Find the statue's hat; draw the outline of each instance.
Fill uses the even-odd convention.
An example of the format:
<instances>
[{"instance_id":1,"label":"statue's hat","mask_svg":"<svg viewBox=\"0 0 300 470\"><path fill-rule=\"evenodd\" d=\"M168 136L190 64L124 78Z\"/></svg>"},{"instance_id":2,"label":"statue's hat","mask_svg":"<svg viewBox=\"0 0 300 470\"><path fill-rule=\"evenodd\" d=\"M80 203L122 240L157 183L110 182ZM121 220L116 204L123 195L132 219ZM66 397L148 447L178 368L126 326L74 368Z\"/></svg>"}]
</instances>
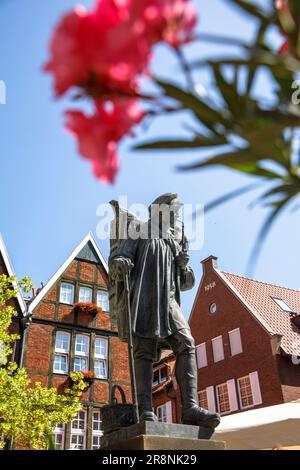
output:
<instances>
[{"instance_id":1,"label":"statue's hat","mask_svg":"<svg viewBox=\"0 0 300 470\"><path fill-rule=\"evenodd\" d=\"M150 209L152 205L160 205L164 204L169 205L182 207L181 206L184 204L179 200L178 195L178 194L173 192L169 192L164 194L163 194L155 199L151 204L149 208Z\"/></svg>"}]
</instances>

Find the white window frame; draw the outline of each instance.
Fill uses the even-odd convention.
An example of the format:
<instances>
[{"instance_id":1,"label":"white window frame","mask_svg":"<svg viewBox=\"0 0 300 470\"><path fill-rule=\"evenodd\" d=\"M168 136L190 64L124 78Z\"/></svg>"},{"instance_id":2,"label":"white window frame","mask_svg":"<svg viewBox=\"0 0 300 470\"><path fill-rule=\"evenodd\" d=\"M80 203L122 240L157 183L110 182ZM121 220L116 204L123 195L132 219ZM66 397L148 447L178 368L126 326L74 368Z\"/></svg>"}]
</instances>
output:
<instances>
[{"instance_id":1,"label":"white window frame","mask_svg":"<svg viewBox=\"0 0 300 470\"><path fill-rule=\"evenodd\" d=\"M198 392L198 400L199 406L205 409L208 409L209 405L208 404L208 398L207 389L203 389ZM203 401L205 400L207 404L207 406L204 406L202 402L201 404L201 400L200 396L201 394L205 394L205 397Z\"/></svg>"},{"instance_id":2,"label":"white window frame","mask_svg":"<svg viewBox=\"0 0 300 470\"><path fill-rule=\"evenodd\" d=\"M152 384L154 386L155 386L164 382L168 380L168 367L165 363L163 366L156 369L153 373L158 373L158 381L153 382L155 381L153 379ZM164 376L162 376L162 370L165 369L166 371L166 375ZM154 379L154 374L153 377Z\"/></svg>"},{"instance_id":3,"label":"white window frame","mask_svg":"<svg viewBox=\"0 0 300 470\"><path fill-rule=\"evenodd\" d=\"M89 363L90 343L90 338L88 335L84 335L84 334L79 333L75 335L75 337L74 358L73 359L73 370L76 371L88 371L89 369ZM79 337L82 338L86 338L87 340L87 351L83 351L79 350L76 349L77 345L77 340ZM85 361L86 363L86 368L82 367L78 369L75 365L76 361L77 358L80 361ZM84 345L84 342L80 343Z\"/></svg>"},{"instance_id":4,"label":"white window frame","mask_svg":"<svg viewBox=\"0 0 300 470\"><path fill-rule=\"evenodd\" d=\"M247 376L239 377L237 380L237 384L238 394L239 398L240 408L244 410L245 409L252 408L255 406L254 401L252 389L250 377L249 375L245 375ZM241 388L240 381L244 379L248 379L249 381L251 393L252 400L252 404L244 406L242 400Z\"/></svg>"},{"instance_id":5,"label":"white window frame","mask_svg":"<svg viewBox=\"0 0 300 470\"><path fill-rule=\"evenodd\" d=\"M60 303L66 304L69 305L73 305L74 301L74 285L70 283L66 282L61 282L60 287ZM64 299L62 299L62 296L63 286L66 286L71 287L71 300L70 302Z\"/></svg>"},{"instance_id":6,"label":"white window frame","mask_svg":"<svg viewBox=\"0 0 300 470\"><path fill-rule=\"evenodd\" d=\"M172 423L172 402L170 401L168 401L163 404L157 407L156 409L156 413L159 422L170 423Z\"/></svg>"},{"instance_id":7,"label":"white window frame","mask_svg":"<svg viewBox=\"0 0 300 470\"><path fill-rule=\"evenodd\" d=\"M240 328L237 328L228 332L230 345L231 356L234 356L242 353L243 351L243 349L241 337Z\"/></svg>"},{"instance_id":8,"label":"white window frame","mask_svg":"<svg viewBox=\"0 0 300 470\"><path fill-rule=\"evenodd\" d=\"M230 413L231 412L230 405L230 400L228 386L227 382L226 382L224 383L223 383L216 385L216 389L217 405L218 411L222 416ZM225 411L221 411L220 406L220 400L218 391L220 387L224 387L225 385L227 389L228 398L229 408L229 410Z\"/></svg>"},{"instance_id":9,"label":"white window frame","mask_svg":"<svg viewBox=\"0 0 300 470\"><path fill-rule=\"evenodd\" d=\"M75 345L74 356L88 357L89 356L90 344L90 340L89 336L84 334L78 333L75 337ZM85 351L77 350L76 345L77 347L77 340L79 337L87 339L87 351ZM85 342L81 343L84 344L84 343Z\"/></svg>"},{"instance_id":10,"label":"white window frame","mask_svg":"<svg viewBox=\"0 0 300 470\"><path fill-rule=\"evenodd\" d=\"M55 342L55 352L60 353L69 354L70 348L70 333L65 331L58 330L56 331ZM58 335L63 335L67 337L67 348L63 348L57 347L57 344L56 344L58 337Z\"/></svg>"},{"instance_id":11,"label":"white window frame","mask_svg":"<svg viewBox=\"0 0 300 470\"><path fill-rule=\"evenodd\" d=\"M65 375L68 374L69 370L69 366L70 346L70 333L65 331L59 330L57 330L55 336L55 347L54 351L53 368L53 372L57 374L61 374ZM68 337L68 348L66 349L57 347L56 343L58 335L64 335ZM66 359L66 370L64 371L60 369L56 369L55 366L55 358L58 357L65 357Z\"/></svg>"},{"instance_id":12,"label":"white window frame","mask_svg":"<svg viewBox=\"0 0 300 470\"><path fill-rule=\"evenodd\" d=\"M223 338L221 334L220 336L216 337L211 340L212 341L212 345L214 362L216 363L221 361L224 360L225 356L224 355L224 351ZM221 350L220 348L221 353L218 357L217 354L217 346L215 345L219 345L221 346Z\"/></svg>"},{"instance_id":13,"label":"white window frame","mask_svg":"<svg viewBox=\"0 0 300 470\"><path fill-rule=\"evenodd\" d=\"M81 285L80 287L79 285L79 291L78 298L79 302L86 303L92 303L93 297L93 289L90 287ZM87 299L85 294L82 297L82 291L87 292L89 292L89 295Z\"/></svg>"},{"instance_id":14,"label":"white window frame","mask_svg":"<svg viewBox=\"0 0 300 470\"><path fill-rule=\"evenodd\" d=\"M96 376L96 378L102 379L104 380L108 378L108 352L109 344L108 339L101 337L97 336L99 337L95 337L94 352L94 372ZM103 362L104 366L105 374L102 376L98 376L100 375L96 373L95 366L96 362ZM104 354L98 353L96 351L96 344L97 340L105 342L106 345Z\"/></svg>"},{"instance_id":15,"label":"white window frame","mask_svg":"<svg viewBox=\"0 0 300 470\"><path fill-rule=\"evenodd\" d=\"M68 359L68 355L66 354L59 354L55 353L54 355L53 368L53 372L56 374L60 374L64 375L68 374L69 370ZM62 358L64 357L66 361L66 370L61 370L63 369L56 368L56 357Z\"/></svg>"},{"instance_id":16,"label":"white window frame","mask_svg":"<svg viewBox=\"0 0 300 470\"><path fill-rule=\"evenodd\" d=\"M108 292L104 290L98 289L97 292L96 302L98 307L102 308L102 309L105 313L109 313L109 297ZM100 301L99 300L98 296L100 295L98 294L105 294L107 298L107 301L105 302L106 306L104 307L101 305L104 304Z\"/></svg>"},{"instance_id":17,"label":"white window frame","mask_svg":"<svg viewBox=\"0 0 300 470\"><path fill-rule=\"evenodd\" d=\"M206 388L208 405L208 410L212 412L216 412L216 406L215 393L214 386L210 386Z\"/></svg>"},{"instance_id":18,"label":"white window frame","mask_svg":"<svg viewBox=\"0 0 300 470\"><path fill-rule=\"evenodd\" d=\"M96 336L95 339L95 350L94 357L98 359L106 359L107 361L108 355L108 339L102 337ZM105 349L105 353L104 354L98 353L96 351L96 346L97 340L104 342L106 345Z\"/></svg>"},{"instance_id":19,"label":"white window frame","mask_svg":"<svg viewBox=\"0 0 300 470\"><path fill-rule=\"evenodd\" d=\"M287 302L282 299L278 297L272 297L273 301L284 311L288 313L295 313L293 309L287 304Z\"/></svg>"},{"instance_id":20,"label":"white window frame","mask_svg":"<svg viewBox=\"0 0 300 470\"><path fill-rule=\"evenodd\" d=\"M87 422L87 410L85 409L83 409L79 411L76 418L71 422L70 437L70 450L86 450L86 442ZM73 435L78 436L82 436L83 438L83 449L76 449L72 448L72 437ZM83 413L84 415L84 428L82 429L74 429L73 426L74 421L78 419L80 413Z\"/></svg>"},{"instance_id":21,"label":"white window frame","mask_svg":"<svg viewBox=\"0 0 300 470\"><path fill-rule=\"evenodd\" d=\"M83 356L74 356L73 363L73 371L78 372L86 372L90 369L89 368L88 358ZM79 362L80 366L78 367L77 363L78 364Z\"/></svg>"},{"instance_id":22,"label":"white window frame","mask_svg":"<svg viewBox=\"0 0 300 470\"><path fill-rule=\"evenodd\" d=\"M100 448L101 448L101 444L99 442L99 446L95 446L93 442L93 438L95 437L100 439L103 435L103 428L99 430L94 430L94 423L95 421L98 423L102 423L101 414L101 409L95 409L93 410L92 425L92 450L96 450ZM100 419L95 420L94 418L94 417L97 413L98 414L100 415Z\"/></svg>"},{"instance_id":23,"label":"white window frame","mask_svg":"<svg viewBox=\"0 0 300 470\"><path fill-rule=\"evenodd\" d=\"M64 450L65 440L65 425L59 425L61 426L56 426L54 433L54 445L56 450ZM56 440L56 436L58 436L58 435L62 436L62 438L61 449L56 449L56 444L57 446Z\"/></svg>"},{"instance_id":24,"label":"white window frame","mask_svg":"<svg viewBox=\"0 0 300 470\"><path fill-rule=\"evenodd\" d=\"M198 369L202 368L207 367L208 363L207 357L206 342L204 342L196 346L196 353Z\"/></svg>"}]
</instances>

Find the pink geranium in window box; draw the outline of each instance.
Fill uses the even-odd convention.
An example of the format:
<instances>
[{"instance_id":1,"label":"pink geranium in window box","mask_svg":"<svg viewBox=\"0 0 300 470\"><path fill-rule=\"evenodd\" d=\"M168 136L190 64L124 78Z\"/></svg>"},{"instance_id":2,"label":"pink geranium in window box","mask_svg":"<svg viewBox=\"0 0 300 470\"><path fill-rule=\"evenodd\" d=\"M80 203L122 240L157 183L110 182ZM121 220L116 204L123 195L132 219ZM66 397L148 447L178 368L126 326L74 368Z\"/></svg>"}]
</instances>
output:
<instances>
[{"instance_id":1,"label":"pink geranium in window box","mask_svg":"<svg viewBox=\"0 0 300 470\"><path fill-rule=\"evenodd\" d=\"M96 315L100 313L102 313L102 309L96 305L91 302L79 302L74 305L74 310L78 312L79 313L89 314Z\"/></svg>"}]
</instances>

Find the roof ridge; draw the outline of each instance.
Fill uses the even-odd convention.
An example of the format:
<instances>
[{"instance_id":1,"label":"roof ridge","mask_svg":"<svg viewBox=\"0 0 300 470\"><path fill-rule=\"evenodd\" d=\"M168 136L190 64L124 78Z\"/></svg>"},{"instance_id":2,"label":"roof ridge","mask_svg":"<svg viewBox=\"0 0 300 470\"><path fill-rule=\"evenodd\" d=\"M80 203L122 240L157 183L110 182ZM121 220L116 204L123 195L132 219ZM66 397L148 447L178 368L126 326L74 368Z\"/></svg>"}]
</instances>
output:
<instances>
[{"instance_id":1,"label":"roof ridge","mask_svg":"<svg viewBox=\"0 0 300 470\"><path fill-rule=\"evenodd\" d=\"M246 276L241 275L230 272L229 271L219 270L220 271L225 274L228 274L245 279L256 282L268 285L275 287L279 287L280 288L289 290L300 293L300 289L296 289L285 286L284 286L277 284L271 283L264 281L256 279L250 278Z\"/></svg>"}]
</instances>

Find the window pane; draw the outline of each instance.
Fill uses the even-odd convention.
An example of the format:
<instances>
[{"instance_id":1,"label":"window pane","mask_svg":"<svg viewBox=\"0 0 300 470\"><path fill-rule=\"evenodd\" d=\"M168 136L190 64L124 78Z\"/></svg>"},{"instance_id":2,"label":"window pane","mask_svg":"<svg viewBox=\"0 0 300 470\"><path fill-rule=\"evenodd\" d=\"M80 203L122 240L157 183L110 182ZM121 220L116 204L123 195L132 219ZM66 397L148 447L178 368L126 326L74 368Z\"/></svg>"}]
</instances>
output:
<instances>
[{"instance_id":1,"label":"window pane","mask_svg":"<svg viewBox=\"0 0 300 470\"><path fill-rule=\"evenodd\" d=\"M74 286L71 284L66 283L62 283L61 285L60 292L60 302L70 304L72 304L74 300Z\"/></svg>"},{"instance_id":2,"label":"window pane","mask_svg":"<svg viewBox=\"0 0 300 470\"><path fill-rule=\"evenodd\" d=\"M105 291L98 291L97 294L97 306L101 308L106 312L109 312L109 300L108 293Z\"/></svg>"},{"instance_id":3,"label":"window pane","mask_svg":"<svg viewBox=\"0 0 300 470\"><path fill-rule=\"evenodd\" d=\"M100 435L94 435L93 438L92 448L93 450L100 449L101 437Z\"/></svg>"},{"instance_id":4,"label":"window pane","mask_svg":"<svg viewBox=\"0 0 300 470\"><path fill-rule=\"evenodd\" d=\"M90 288L84 287L80 287L79 292L79 302L92 302L92 289Z\"/></svg>"},{"instance_id":5,"label":"window pane","mask_svg":"<svg viewBox=\"0 0 300 470\"><path fill-rule=\"evenodd\" d=\"M293 313L293 309L283 300L282 299L273 297L273 299L277 304L280 308L287 312L292 313Z\"/></svg>"},{"instance_id":6,"label":"window pane","mask_svg":"<svg viewBox=\"0 0 300 470\"><path fill-rule=\"evenodd\" d=\"M166 367L162 367L160 370L160 382L166 381L167 379L167 367L165 366Z\"/></svg>"},{"instance_id":7,"label":"window pane","mask_svg":"<svg viewBox=\"0 0 300 470\"><path fill-rule=\"evenodd\" d=\"M162 405L157 408L157 413L158 421L163 422L167 422L167 411L166 404Z\"/></svg>"},{"instance_id":8,"label":"window pane","mask_svg":"<svg viewBox=\"0 0 300 470\"><path fill-rule=\"evenodd\" d=\"M56 425L56 431L60 431L64 430L64 424L60 424Z\"/></svg>"},{"instance_id":9,"label":"window pane","mask_svg":"<svg viewBox=\"0 0 300 470\"><path fill-rule=\"evenodd\" d=\"M95 357L107 358L107 351L108 341L105 339L100 338L96 338L95 341Z\"/></svg>"},{"instance_id":10,"label":"window pane","mask_svg":"<svg viewBox=\"0 0 300 470\"><path fill-rule=\"evenodd\" d=\"M240 394L241 404L242 408L250 407L254 404L251 385L250 378L251 377L247 376L242 378L238 379L239 390Z\"/></svg>"},{"instance_id":11,"label":"window pane","mask_svg":"<svg viewBox=\"0 0 300 470\"><path fill-rule=\"evenodd\" d=\"M102 432L102 426L101 415L100 411L98 411L93 413L93 431L95 431Z\"/></svg>"},{"instance_id":12,"label":"window pane","mask_svg":"<svg viewBox=\"0 0 300 470\"><path fill-rule=\"evenodd\" d=\"M56 335L55 351L62 351L68 353L69 351L69 342L70 336L68 333L62 332L57 332Z\"/></svg>"},{"instance_id":13,"label":"window pane","mask_svg":"<svg viewBox=\"0 0 300 470\"><path fill-rule=\"evenodd\" d=\"M222 414L230 411L230 406L228 390L227 384L222 384L217 386L217 393L219 408L219 412Z\"/></svg>"},{"instance_id":14,"label":"window pane","mask_svg":"<svg viewBox=\"0 0 300 470\"><path fill-rule=\"evenodd\" d=\"M86 355L90 354L89 353L89 338L88 336L80 335L76 335L75 350L75 354Z\"/></svg>"},{"instance_id":15,"label":"window pane","mask_svg":"<svg viewBox=\"0 0 300 470\"><path fill-rule=\"evenodd\" d=\"M198 393L199 398L199 406L205 409L208 409L208 405L207 394L206 390L203 390Z\"/></svg>"},{"instance_id":16,"label":"window pane","mask_svg":"<svg viewBox=\"0 0 300 470\"><path fill-rule=\"evenodd\" d=\"M85 428L85 412L83 411L79 411L77 415L72 422L71 425L72 430L84 430Z\"/></svg>"},{"instance_id":17,"label":"window pane","mask_svg":"<svg viewBox=\"0 0 300 470\"><path fill-rule=\"evenodd\" d=\"M75 357L74 360L74 365L73 370L76 371L82 371L87 372L88 370L88 361L86 357Z\"/></svg>"},{"instance_id":18,"label":"window pane","mask_svg":"<svg viewBox=\"0 0 300 470\"><path fill-rule=\"evenodd\" d=\"M153 386L157 385L159 382L159 370L155 370L157 371L154 371L153 376Z\"/></svg>"},{"instance_id":19,"label":"window pane","mask_svg":"<svg viewBox=\"0 0 300 470\"><path fill-rule=\"evenodd\" d=\"M84 448L84 436L82 435L72 434L71 437L71 449L74 450L83 450Z\"/></svg>"},{"instance_id":20,"label":"window pane","mask_svg":"<svg viewBox=\"0 0 300 470\"><path fill-rule=\"evenodd\" d=\"M54 359L54 371L60 373L66 373L68 372L67 357L68 356L63 355L55 354Z\"/></svg>"},{"instance_id":21,"label":"window pane","mask_svg":"<svg viewBox=\"0 0 300 470\"><path fill-rule=\"evenodd\" d=\"M54 445L56 450L63 450L63 434L61 433L56 433L54 436Z\"/></svg>"},{"instance_id":22,"label":"window pane","mask_svg":"<svg viewBox=\"0 0 300 470\"><path fill-rule=\"evenodd\" d=\"M103 379L107 378L107 371L106 362L107 361L103 360L96 359L94 362L94 372L97 378L101 378Z\"/></svg>"}]
</instances>

